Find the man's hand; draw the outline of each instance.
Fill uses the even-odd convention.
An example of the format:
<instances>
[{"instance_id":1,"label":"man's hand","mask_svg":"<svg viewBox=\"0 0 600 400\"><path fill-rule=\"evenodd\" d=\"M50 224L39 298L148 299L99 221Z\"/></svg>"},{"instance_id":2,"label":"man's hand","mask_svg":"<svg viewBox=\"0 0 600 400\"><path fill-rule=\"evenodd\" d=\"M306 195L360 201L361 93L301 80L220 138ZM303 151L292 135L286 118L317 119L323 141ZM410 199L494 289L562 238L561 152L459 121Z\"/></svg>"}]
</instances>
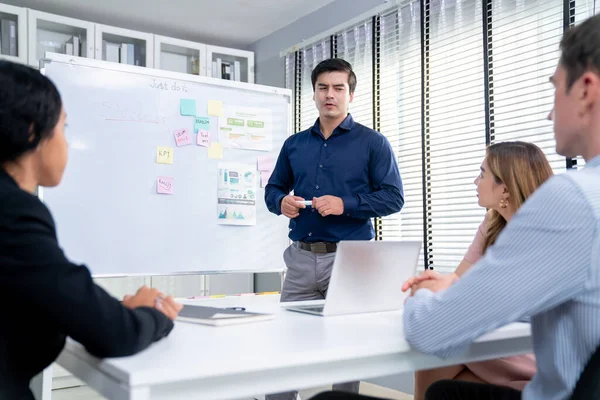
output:
<instances>
[{"instance_id":1,"label":"man's hand","mask_svg":"<svg viewBox=\"0 0 600 400\"><path fill-rule=\"evenodd\" d=\"M405 292L411 289L411 297L418 289L426 288L434 292L437 292L446 289L459 279L457 275L454 273L447 275L443 275L431 270L427 270L419 275L409 279L402 285L402 291Z\"/></svg>"},{"instance_id":2,"label":"man's hand","mask_svg":"<svg viewBox=\"0 0 600 400\"><path fill-rule=\"evenodd\" d=\"M344 211L344 204L341 198L329 195L313 198L313 207L319 212L321 216L325 217L329 215L342 215Z\"/></svg>"},{"instance_id":3,"label":"man's hand","mask_svg":"<svg viewBox=\"0 0 600 400\"><path fill-rule=\"evenodd\" d=\"M307 207L303 204L297 202L305 200L301 197L288 195L282 199L281 206L281 211L286 217L291 218L296 218L299 214L299 209Z\"/></svg>"}]
</instances>

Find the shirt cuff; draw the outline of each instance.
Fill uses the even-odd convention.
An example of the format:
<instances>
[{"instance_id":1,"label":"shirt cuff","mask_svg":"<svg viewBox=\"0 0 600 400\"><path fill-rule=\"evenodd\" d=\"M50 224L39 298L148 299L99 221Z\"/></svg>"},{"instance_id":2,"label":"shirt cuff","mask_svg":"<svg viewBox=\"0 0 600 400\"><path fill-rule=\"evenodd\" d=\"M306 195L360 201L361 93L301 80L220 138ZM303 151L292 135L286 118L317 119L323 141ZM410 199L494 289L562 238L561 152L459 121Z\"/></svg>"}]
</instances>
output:
<instances>
[{"instance_id":1,"label":"shirt cuff","mask_svg":"<svg viewBox=\"0 0 600 400\"><path fill-rule=\"evenodd\" d=\"M416 293L412 296L408 297L405 304L405 309L408 304L409 304L414 301L425 301L435 295L435 293L428 289L424 288L416 291Z\"/></svg>"},{"instance_id":2,"label":"shirt cuff","mask_svg":"<svg viewBox=\"0 0 600 400\"><path fill-rule=\"evenodd\" d=\"M348 216L352 213L357 210L359 202L358 197L359 196L347 196L341 198L344 204L344 215Z\"/></svg>"},{"instance_id":3,"label":"shirt cuff","mask_svg":"<svg viewBox=\"0 0 600 400\"><path fill-rule=\"evenodd\" d=\"M282 200L287 196L285 194L281 194L277 199L276 205L277 209L278 215L281 215L282 213L281 208L281 204Z\"/></svg>"}]
</instances>

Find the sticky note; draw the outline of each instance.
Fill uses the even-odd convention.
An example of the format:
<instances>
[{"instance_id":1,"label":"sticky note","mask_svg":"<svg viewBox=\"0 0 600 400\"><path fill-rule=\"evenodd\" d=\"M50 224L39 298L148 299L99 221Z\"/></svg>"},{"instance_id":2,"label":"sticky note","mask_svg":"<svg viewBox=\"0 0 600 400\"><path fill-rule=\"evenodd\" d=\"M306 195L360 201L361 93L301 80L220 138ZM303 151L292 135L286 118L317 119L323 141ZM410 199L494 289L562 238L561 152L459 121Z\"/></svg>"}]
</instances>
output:
<instances>
[{"instance_id":1,"label":"sticky note","mask_svg":"<svg viewBox=\"0 0 600 400\"><path fill-rule=\"evenodd\" d=\"M269 156L260 156L258 157L257 158L257 167L258 171L272 171L273 169L273 161L271 157Z\"/></svg>"},{"instance_id":2,"label":"sticky note","mask_svg":"<svg viewBox=\"0 0 600 400\"><path fill-rule=\"evenodd\" d=\"M209 147L210 143L210 132L205 130L200 130L198 131L197 140L197 145L205 147Z\"/></svg>"},{"instance_id":3,"label":"sticky note","mask_svg":"<svg viewBox=\"0 0 600 400\"><path fill-rule=\"evenodd\" d=\"M173 160L174 154L173 148L169 147L157 146L156 158L156 162L160 164L173 164Z\"/></svg>"},{"instance_id":4,"label":"sticky note","mask_svg":"<svg viewBox=\"0 0 600 400\"><path fill-rule=\"evenodd\" d=\"M162 194L173 194L174 192L174 178L172 177L168 177L162 176L157 178L157 193Z\"/></svg>"},{"instance_id":5,"label":"sticky note","mask_svg":"<svg viewBox=\"0 0 600 400\"><path fill-rule=\"evenodd\" d=\"M218 159L222 159L223 155L223 151L222 146L220 143L216 143L214 142L209 145L208 150L208 156L209 158Z\"/></svg>"},{"instance_id":6,"label":"sticky note","mask_svg":"<svg viewBox=\"0 0 600 400\"><path fill-rule=\"evenodd\" d=\"M176 143L178 147L192 144L192 140L189 131L186 129L181 129L173 132L175 140Z\"/></svg>"},{"instance_id":7,"label":"sticky note","mask_svg":"<svg viewBox=\"0 0 600 400\"><path fill-rule=\"evenodd\" d=\"M272 173L271 171L261 171L260 174L261 184L261 188L263 188L267 186L269 180Z\"/></svg>"},{"instance_id":8,"label":"sticky note","mask_svg":"<svg viewBox=\"0 0 600 400\"><path fill-rule=\"evenodd\" d=\"M214 116L219 117L223 115L222 104L222 102L217 100L209 100L208 103L208 115L210 116Z\"/></svg>"},{"instance_id":9,"label":"sticky note","mask_svg":"<svg viewBox=\"0 0 600 400\"><path fill-rule=\"evenodd\" d=\"M210 131L210 118L208 117L200 117L196 116L195 118L194 125L194 132L196 133L200 130Z\"/></svg>"},{"instance_id":10,"label":"sticky note","mask_svg":"<svg viewBox=\"0 0 600 400\"><path fill-rule=\"evenodd\" d=\"M183 116L195 116L196 114L196 101L191 99L181 99L180 102L180 114Z\"/></svg>"}]
</instances>

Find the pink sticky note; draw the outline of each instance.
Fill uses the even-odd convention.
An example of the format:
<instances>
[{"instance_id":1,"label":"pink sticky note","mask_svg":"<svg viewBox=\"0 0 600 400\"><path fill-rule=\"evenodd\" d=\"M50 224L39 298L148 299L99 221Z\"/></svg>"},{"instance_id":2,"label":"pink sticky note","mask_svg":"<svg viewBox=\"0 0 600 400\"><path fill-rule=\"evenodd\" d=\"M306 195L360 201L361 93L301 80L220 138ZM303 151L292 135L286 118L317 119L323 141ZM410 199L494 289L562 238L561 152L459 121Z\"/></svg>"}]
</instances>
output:
<instances>
[{"instance_id":1,"label":"pink sticky note","mask_svg":"<svg viewBox=\"0 0 600 400\"><path fill-rule=\"evenodd\" d=\"M273 161L271 157L269 156L259 156L258 158L257 156L258 171L272 171L273 169Z\"/></svg>"},{"instance_id":2,"label":"pink sticky note","mask_svg":"<svg viewBox=\"0 0 600 400\"><path fill-rule=\"evenodd\" d=\"M173 132L177 147L182 146L183 146L192 144L192 140L188 130L186 129L181 129Z\"/></svg>"},{"instance_id":3,"label":"pink sticky note","mask_svg":"<svg viewBox=\"0 0 600 400\"><path fill-rule=\"evenodd\" d=\"M162 194L173 194L174 192L174 178L172 177L166 177L162 176L157 178L157 193Z\"/></svg>"},{"instance_id":4,"label":"pink sticky note","mask_svg":"<svg viewBox=\"0 0 600 400\"><path fill-rule=\"evenodd\" d=\"M205 147L208 147L210 144L210 132L205 130L200 130L198 131L197 140L197 145Z\"/></svg>"},{"instance_id":5,"label":"pink sticky note","mask_svg":"<svg viewBox=\"0 0 600 400\"><path fill-rule=\"evenodd\" d=\"M261 183L261 187L264 188L268 183L270 177L272 173L272 171L261 171L260 173Z\"/></svg>"}]
</instances>

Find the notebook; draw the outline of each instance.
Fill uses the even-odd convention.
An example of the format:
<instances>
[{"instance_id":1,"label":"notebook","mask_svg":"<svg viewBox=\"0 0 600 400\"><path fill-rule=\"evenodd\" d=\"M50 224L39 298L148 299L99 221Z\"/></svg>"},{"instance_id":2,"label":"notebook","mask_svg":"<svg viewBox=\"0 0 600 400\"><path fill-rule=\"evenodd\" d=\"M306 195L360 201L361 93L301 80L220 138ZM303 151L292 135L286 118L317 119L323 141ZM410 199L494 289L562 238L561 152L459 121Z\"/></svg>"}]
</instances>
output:
<instances>
[{"instance_id":1,"label":"notebook","mask_svg":"<svg viewBox=\"0 0 600 400\"><path fill-rule=\"evenodd\" d=\"M256 322L270 320L274 318L274 314L269 314L249 312L244 310L223 308L210 307L191 305L184 305L177 318L178 321L202 324L207 325L220 326Z\"/></svg>"}]
</instances>

